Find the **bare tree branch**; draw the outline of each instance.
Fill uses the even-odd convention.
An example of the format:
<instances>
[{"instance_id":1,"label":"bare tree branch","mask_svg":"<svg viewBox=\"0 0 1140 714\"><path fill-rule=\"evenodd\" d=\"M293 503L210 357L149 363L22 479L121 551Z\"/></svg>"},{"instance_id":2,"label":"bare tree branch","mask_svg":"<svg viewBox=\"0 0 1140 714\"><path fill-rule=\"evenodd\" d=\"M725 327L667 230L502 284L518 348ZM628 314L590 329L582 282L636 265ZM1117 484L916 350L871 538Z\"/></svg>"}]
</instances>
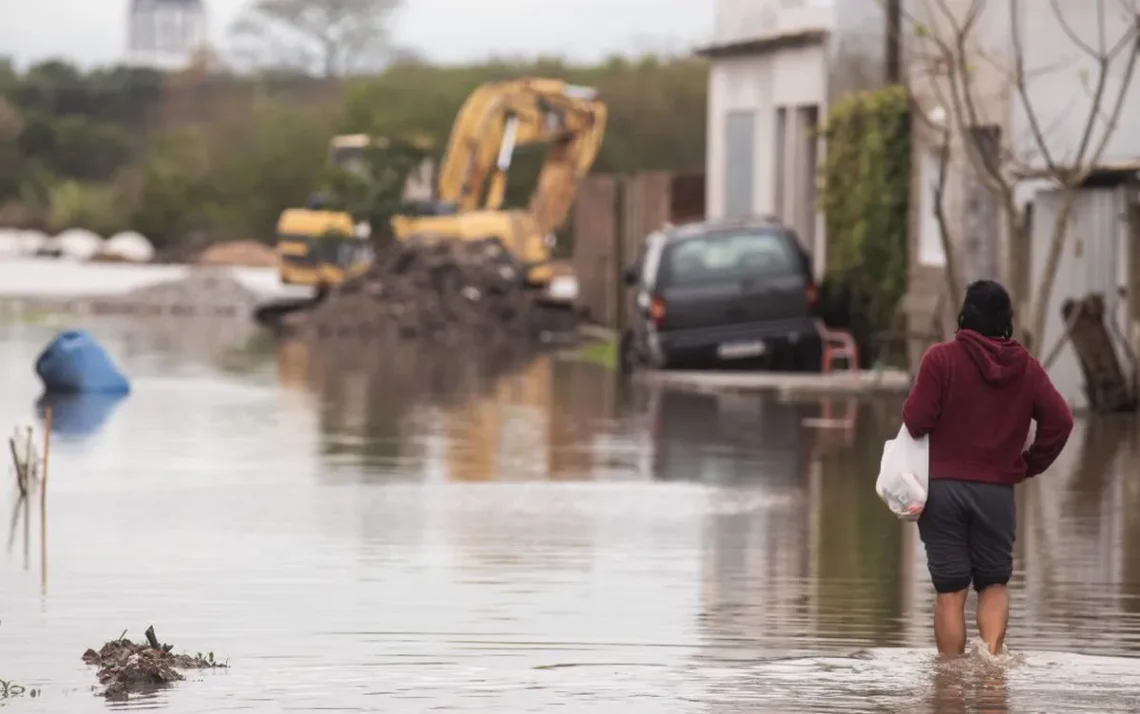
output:
<instances>
[{"instance_id":1,"label":"bare tree branch","mask_svg":"<svg viewBox=\"0 0 1140 714\"><path fill-rule=\"evenodd\" d=\"M1117 127L1140 56L1140 15L1133 18L1130 29L1124 36L1131 42L1131 52L1129 53L1119 92L1115 98L1113 106L1106 118L1106 125L1097 147L1089 158L1088 165L1080 177L1080 181L1084 180L1100 161ZM1094 123L1097 117L1101 115L1101 105L1100 98L1094 96L1093 105L1090 110L1090 124ZM1106 65L1103 70L1104 75L1108 75L1110 67Z\"/></svg>"},{"instance_id":2,"label":"bare tree branch","mask_svg":"<svg viewBox=\"0 0 1140 714\"><path fill-rule=\"evenodd\" d=\"M272 52L274 57L284 54L294 61L300 56L309 58L310 69L331 77L356 70L365 58L389 49L387 26L393 12L401 6L401 0L254 0L233 26L231 33L251 40Z\"/></svg>"},{"instance_id":3,"label":"bare tree branch","mask_svg":"<svg viewBox=\"0 0 1140 714\"><path fill-rule=\"evenodd\" d=\"M1006 228L1018 279L1029 250L1029 228L1014 193L1021 177L1029 173L1015 170L1022 161L1017 147L1025 143L1012 141L1009 118L1000 117L988 122L985 111L993 111L987 96L980 95L976 64L983 63L987 73L984 87L1004 75L1015 94L1033 147L1027 156L1045 168L1044 174L1060 188L1058 211L1053 218L1043 271L1037 286L1017 285L1018 312L1027 318L1022 334L1032 349L1039 349L1049 302L1063 252L1070 220L1077 205L1081 185L1102 159L1107 146L1115 134L1140 55L1140 19L1133 3L1117 0L1125 14L1123 38L1113 38L1118 21L1109 19L1103 0L1097 0L1095 36L1066 21L1059 0L1022 5L1022 0L1009 0L1010 53L1004 60L992 58L978 40L986 0L973 0L964 7L941 0L924 0L925 23L906 11L903 15L914 25L921 49L916 55L937 71L920 83L923 93L949 110L948 130L942 133L939 148L945 158L951 147L961 146L983 182L1000 195ZM1025 43L1024 12L1050 12L1050 7L1063 35L1094 65L1098 73L1089 99L1087 122L1066 133L1077 138L1071 158L1050 136L1075 124L1071 107L1045 120L1034 105L1031 80L1071 67L1072 62L1028 67ZM1006 135L997 150L983 144L975 128L996 123ZM953 235L943 202L945 193L939 188L934 209L944 237ZM1108 79L1128 52L1116 97L1108 96L1118 88ZM948 280L958 281L952 265L953 249L947 250ZM1034 46L1034 63L1040 48Z\"/></svg>"},{"instance_id":4,"label":"bare tree branch","mask_svg":"<svg viewBox=\"0 0 1140 714\"><path fill-rule=\"evenodd\" d=\"M1013 58L1015 85L1038 149L1049 171L1055 175L1059 173L1057 165L1054 160L1045 136L1041 129L1040 123L1029 96L1025 70L1024 48L1022 38L1022 24L1020 18L1020 0L1013 0L1009 3L1010 11L1010 33L1014 54Z\"/></svg>"}]
</instances>

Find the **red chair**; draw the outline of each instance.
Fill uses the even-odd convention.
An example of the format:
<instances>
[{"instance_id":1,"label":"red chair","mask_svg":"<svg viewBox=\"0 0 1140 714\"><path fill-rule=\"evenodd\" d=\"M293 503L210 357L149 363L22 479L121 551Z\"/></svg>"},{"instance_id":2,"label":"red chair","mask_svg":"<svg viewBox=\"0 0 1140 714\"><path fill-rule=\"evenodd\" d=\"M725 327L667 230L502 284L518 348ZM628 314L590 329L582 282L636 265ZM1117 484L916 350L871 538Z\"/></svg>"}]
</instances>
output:
<instances>
[{"instance_id":1,"label":"red chair","mask_svg":"<svg viewBox=\"0 0 1140 714\"><path fill-rule=\"evenodd\" d=\"M858 346L850 333L846 330L828 328L822 321L816 321L816 326L822 342L822 373L832 372L836 361L845 361L847 370L856 371L860 370L858 352Z\"/></svg>"}]
</instances>

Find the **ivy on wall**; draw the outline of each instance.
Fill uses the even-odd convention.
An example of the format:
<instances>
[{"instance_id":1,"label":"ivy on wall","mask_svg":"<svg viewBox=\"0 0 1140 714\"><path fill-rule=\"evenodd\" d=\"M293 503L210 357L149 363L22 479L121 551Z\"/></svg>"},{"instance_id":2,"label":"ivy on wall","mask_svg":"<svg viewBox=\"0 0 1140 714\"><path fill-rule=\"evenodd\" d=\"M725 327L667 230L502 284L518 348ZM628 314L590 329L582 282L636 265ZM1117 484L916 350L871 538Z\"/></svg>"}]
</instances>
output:
<instances>
[{"instance_id":1,"label":"ivy on wall","mask_svg":"<svg viewBox=\"0 0 1140 714\"><path fill-rule=\"evenodd\" d=\"M908 208L911 174L910 107L906 87L890 86L852 95L833 105L822 130L828 144L820 185L820 204L825 220L827 240L827 282L850 301L853 321L863 323L873 334L888 329L907 287Z\"/></svg>"}]
</instances>

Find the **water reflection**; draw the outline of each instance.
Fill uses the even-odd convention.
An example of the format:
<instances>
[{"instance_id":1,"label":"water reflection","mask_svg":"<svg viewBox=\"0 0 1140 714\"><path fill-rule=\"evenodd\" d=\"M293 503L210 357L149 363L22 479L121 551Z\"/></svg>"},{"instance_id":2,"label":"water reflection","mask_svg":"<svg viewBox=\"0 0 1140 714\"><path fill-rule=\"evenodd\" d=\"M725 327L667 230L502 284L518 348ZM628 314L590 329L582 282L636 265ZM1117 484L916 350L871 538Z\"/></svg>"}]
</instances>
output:
<instances>
[{"instance_id":1,"label":"water reflection","mask_svg":"<svg viewBox=\"0 0 1140 714\"><path fill-rule=\"evenodd\" d=\"M323 345L316 347L286 342L277 353L280 383L292 387L306 385L318 396L324 455L336 463L353 463L421 479L435 473L457 482L551 479L592 479L598 462L592 441L620 412L615 375L599 366L535 354L473 351L459 356L407 345Z\"/></svg>"},{"instance_id":2,"label":"water reflection","mask_svg":"<svg viewBox=\"0 0 1140 714\"><path fill-rule=\"evenodd\" d=\"M52 453L51 594L45 597L17 551L28 522L17 508L9 557L1 566L3 676L47 687L43 711L82 709L93 673L73 665L83 648L152 620L179 647L223 651L236 665L228 674L185 683L145 704L177 712L335 708L417 710L541 712L560 707L678 714L752 711L1136 711L1140 673L1140 453L1135 420L1085 420L1055 468L1021 488L1011 648L1025 657L1003 670L939 667L932 656L931 593L915 528L895 521L872 491L883 441L898 431L898 403L787 404L767 398L621 389L605 369L543 355L446 355L397 347L287 344L267 355L252 349L242 369L216 357L218 351L165 352L105 329L96 332L135 380L136 392L78 449ZM30 330L0 343L0 422L13 423L40 391L28 366L49 335Z\"/></svg>"},{"instance_id":3,"label":"water reflection","mask_svg":"<svg viewBox=\"0 0 1140 714\"><path fill-rule=\"evenodd\" d=\"M765 403L762 429L757 427L754 438L766 455L761 463L775 475L774 483L797 488L799 497L789 505L742 513L714 514L708 518L705 546L705 607L701 620L707 648L702 656L718 661L728 658L750 662L782 650L796 650L819 642L865 644L889 643L897 634L902 589L899 582L900 528L895 521L882 518L882 505L871 487L881 451L881 410L866 404L856 422L856 450L842 452L812 447L820 435L802 425L805 407ZM755 466L756 459L737 459Z\"/></svg>"},{"instance_id":4,"label":"water reflection","mask_svg":"<svg viewBox=\"0 0 1140 714\"><path fill-rule=\"evenodd\" d=\"M69 394L45 393L35 402L36 413L43 422L48 408L52 413L52 432L68 439L84 439L94 435L100 431L115 409L127 395L117 394L87 393Z\"/></svg>"},{"instance_id":5,"label":"water reflection","mask_svg":"<svg viewBox=\"0 0 1140 714\"><path fill-rule=\"evenodd\" d=\"M802 405L781 403L757 394L729 394L717 395L661 390L650 400L649 431L655 446L653 472L657 479L669 481L697 481L711 484L738 485L759 484L779 488L800 488L805 484L806 468L814 434L802 428L801 423L808 408Z\"/></svg>"}]
</instances>

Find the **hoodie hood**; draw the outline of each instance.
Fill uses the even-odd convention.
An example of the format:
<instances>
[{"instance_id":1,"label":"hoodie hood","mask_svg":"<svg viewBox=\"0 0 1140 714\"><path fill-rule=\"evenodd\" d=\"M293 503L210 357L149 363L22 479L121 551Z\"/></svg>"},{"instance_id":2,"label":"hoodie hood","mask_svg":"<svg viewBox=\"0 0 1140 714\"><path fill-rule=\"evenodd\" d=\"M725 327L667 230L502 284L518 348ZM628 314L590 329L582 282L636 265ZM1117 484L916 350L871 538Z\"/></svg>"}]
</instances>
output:
<instances>
[{"instance_id":1,"label":"hoodie hood","mask_svg":"<svg viewBox=\"0 0 1140 714\"><path fill-rule=\"evenodd\" d=\"M967 329L959 329L955 335L955 340L965 351L977 367L984 381L992 386L999 387L1021 377L1025 372L1029 362L1029 353L1018 341L1011 339L1002 339L988 338L977 332Z\"/></svg>"}]
</instances>

